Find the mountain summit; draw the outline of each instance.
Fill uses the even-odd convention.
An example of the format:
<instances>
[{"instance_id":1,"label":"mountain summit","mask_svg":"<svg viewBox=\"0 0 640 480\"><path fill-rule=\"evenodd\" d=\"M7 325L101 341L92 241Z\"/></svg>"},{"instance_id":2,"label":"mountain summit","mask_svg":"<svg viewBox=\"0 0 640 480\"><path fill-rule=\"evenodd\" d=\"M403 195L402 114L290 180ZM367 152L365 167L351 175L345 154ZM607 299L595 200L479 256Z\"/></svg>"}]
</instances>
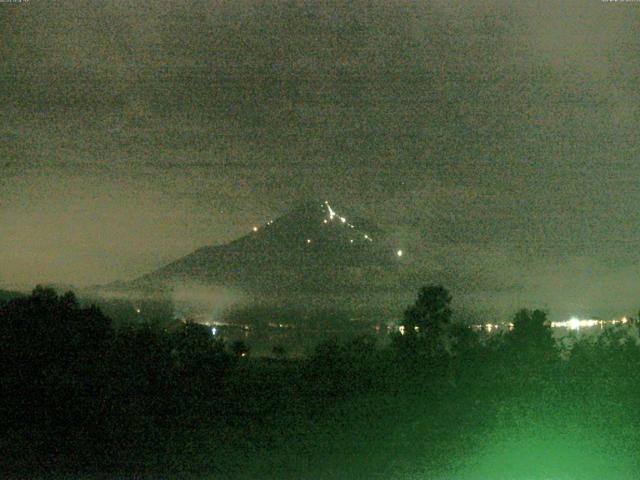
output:
<instances>
[{"instance_id":1,"label":"mountain summit","mask_svg":"<svg viewBox=\"0 0 640 480\"><path fill-rule=\"evenodd\" d=\"M383 232L365 220L351 219L336 211L328 201L316 201L303 204L279 218L254 227L250 233L225 245L203 247L157 270L128 283L131 288L146 288L166 287L185 281L209 284L221 284L240 287L261 292L283 293L297 291L317 292L339 288L355 289L365 274L384 267L389 268L395 264L392 251L382 245Z\"/></svg>"}]
</instances>

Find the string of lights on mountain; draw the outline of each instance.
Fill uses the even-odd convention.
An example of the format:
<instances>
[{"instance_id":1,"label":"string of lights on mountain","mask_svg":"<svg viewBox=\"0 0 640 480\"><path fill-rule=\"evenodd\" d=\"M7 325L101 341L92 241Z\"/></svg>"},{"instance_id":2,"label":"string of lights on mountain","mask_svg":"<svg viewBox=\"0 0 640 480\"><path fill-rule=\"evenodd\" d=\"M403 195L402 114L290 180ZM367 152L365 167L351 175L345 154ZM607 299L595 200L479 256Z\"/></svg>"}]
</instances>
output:
<instances>
[{"instance_id":1,"label":"string of lights on mountain","mask_svg":"<svg viewBox=\"0 0 640 480\"><path fill-rule=\"evenodd\" d=\"M367 233L360 234L357 230L356 226L351 223L349 223L345 217L338 214L331 206L326 199L321 206L326 209L327 217L323 219L322 224L327 225L330 223L334 223L343 225L348 228L356 230L353 238L349 238L349 243L354 244L356 238L362 238L364 241L373 242L373 238ZM394 254L398 257L402 257L404 253L402 249L397 249ZM254 225L252 230L255 234L260 230L260 226ZM313 238L306 238L306 244L313 244ZM265 228L273 224L273 220L269 220L265 225Z\"/></svg>"}]
</instances>

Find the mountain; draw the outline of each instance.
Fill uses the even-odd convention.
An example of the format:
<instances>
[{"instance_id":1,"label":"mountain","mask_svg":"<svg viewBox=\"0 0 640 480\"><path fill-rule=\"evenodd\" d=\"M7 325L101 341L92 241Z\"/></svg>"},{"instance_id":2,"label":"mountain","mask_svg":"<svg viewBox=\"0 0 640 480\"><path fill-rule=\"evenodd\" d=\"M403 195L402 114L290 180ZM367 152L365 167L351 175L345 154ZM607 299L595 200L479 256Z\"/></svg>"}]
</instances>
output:
<instances>
[{"instance_id":1,"label":"mountain","mask_svg":"<svg viewBox=\"0 0 640 480\"><path fill-rule=\"evenodd\" d=\"M256 227L248 234L225 245L203 247L157 270L132 281L119 285L138 290L153 290L187 282L194 282L202 284L221 284L267 294L287 294L293 292L335 292L339 289L342 293L363 289L366 279L383 271L391 271L397 263L393 251L385 245L383 232L370 222L363 219L348 218L335 210L327 201L316 201L301 205L279 218Z\"/></svg>"}]
</instances>

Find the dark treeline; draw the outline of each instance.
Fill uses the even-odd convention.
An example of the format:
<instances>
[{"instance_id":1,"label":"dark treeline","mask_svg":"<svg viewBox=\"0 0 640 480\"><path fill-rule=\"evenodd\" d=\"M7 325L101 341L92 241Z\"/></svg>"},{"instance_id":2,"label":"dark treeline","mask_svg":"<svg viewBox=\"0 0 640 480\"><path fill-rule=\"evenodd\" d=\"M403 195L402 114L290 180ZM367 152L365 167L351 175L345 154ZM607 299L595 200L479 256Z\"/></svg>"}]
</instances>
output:
<instances>
[{"instance_id":1,"label":"dark treeline","mask_svg":"<svg viewBox=\"0 0 640 480\"><path fill-rule=\"evenodd\" d=\"M213 336L210 328L189 322L168 332L154 323L114 328L110 319L95 307L82 308L72 292L60 296L47 288L36 288L30 296L8 300L0 308L0 446L3 477L28 478L74 477L104 478L401 478L418 473L455 478L500 478L518 471L529 474L560 475L570 469L581 478L598 478L606 470L609 479L637 469L635 449L640 439L640 351L634 325L606 329L598 336L575 338L557 345L543 310L523 310L514 315L514 329L500 335L486 335L452 322L451 297L442 286L423 287L415 303L405 311L403 324L388 346L381 347L370 337L322 342L308 359L288 359L285 352L274 349L273 358L251 358L249 348L241 342L229 345ZM598 450L599 455L581 454L583 448ZM495 452L511 452L503 458Z\"/></svg>"}]
</instances>

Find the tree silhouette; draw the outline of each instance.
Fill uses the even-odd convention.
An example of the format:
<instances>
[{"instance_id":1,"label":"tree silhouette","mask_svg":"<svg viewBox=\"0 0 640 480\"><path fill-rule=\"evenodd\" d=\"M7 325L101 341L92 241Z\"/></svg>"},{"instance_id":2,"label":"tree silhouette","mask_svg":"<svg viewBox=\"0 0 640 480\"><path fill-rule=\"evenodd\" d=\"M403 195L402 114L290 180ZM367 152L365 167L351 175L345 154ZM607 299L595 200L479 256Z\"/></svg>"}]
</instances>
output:
<instances>
[{"instance_id":1,"label":"tree silhouette","mask_svg":"<svg viewBox=\"0 0 640 480\"><path fill-rule=\"evenodd\" d=\"M506 344L513 359L519 362L532 363L543 363L551 361L557 358L558 354L557 350L549 322L547 320L547 315L544 311L536 309L532 311L527 309L522 309L515 314L513 321L513 330L507 335Z\"/></svg>"},{"instance_id":2,"label":"tree silhouette","mask_svg":"<svg viewBox=\"0 0 640 480\"><path fill-rule=\"evenodd\" d=\"M29 297L14 298L0 309L0 347L6 364L22 364L24 373L33 368L33 374L42 374L46 368L57 365L65 368L70 363L77 363L81 359L85 361L98 360L112 334L111 320L105 316L95 307L81 308L74 294L70 291L59 297L53 289L37 286Z\"/></svg>"},{"instance_id":3,"label":"tree silhouette","mask_svg":"<svg viewBox=\"0 0 640 480\"><path fill-rule=\"evenodd\" d=\"M38 286L29 296L12 299L0 308L0 409L0 430L29 428L34 436L30 443L60 451L74 448L82 435L94 435L98 430L104 414L102 401L106 388L105 361L113 334L110 320L96 308L81 308L73 292L68 292L59 297L53 289ZM32 451L34 457L44 452Z\"/></svg>"},{"instance_id":4,"label":"tree silhouette","mask_svg":"<svg viewBox=\"0 0 640 480\"><path fill-rule=\"evenodd\" d=\"M217 382L232 365L231 357L225 350L225 343L211 333L211 329L207 326L191 322L186 322L173 334L173 345L172 354L176 368L183 380L187 379L194 384L201 384L199 388L214 388Z\"/></svg>"},{"instance_id":5,"label":"tree silhouette","mask_svg":"<svg viewBox=\"0 0 640 480\"><path fill-rule=\"evenodd\" d=\"M249 349L247 345L243 341L239 340L233 342L231 346L231 350L234 356L238 357L236 358L244 357L248 356L249 352Z\"/></svg>"},{"instance_id":6,"label":"tree silhouette","mask_svg":"<svg viewBox=\"0 0 640 480\"><path fill-rule=\"evenodd\" d=\"M394 338L394 344L405 352L434 355L444 353L444 336L451 322L452 311L450 307L451 297L447 289L440 285L431 285L422 287L414 304L405 310L401 333Z\"/></svg>"},{"instance_id":7,"label":"tree silhouette","mask_svg":"<svg viewBox=\"0 0 640 480\"><path fill-rule=\"evenodd\" d=\"M450 308L451 297L447 289L440 285L434 286L425 286L420 289L416 302L404 311L404 324L405 328L418 331L427 334L440 332L442 328L450 323L452 312Z\"/></svg>"},{"instance_id":8,"label":"tree silhouette","mask_svg":"<svg viewBox=\"0 0 640 480\"><path fill-rule=\"evenodd\" d=\"M286 349L281 345L277 345L272 348L272 354L275 358L282 359L286 357Z\"/></svg>"}]
</instances>

